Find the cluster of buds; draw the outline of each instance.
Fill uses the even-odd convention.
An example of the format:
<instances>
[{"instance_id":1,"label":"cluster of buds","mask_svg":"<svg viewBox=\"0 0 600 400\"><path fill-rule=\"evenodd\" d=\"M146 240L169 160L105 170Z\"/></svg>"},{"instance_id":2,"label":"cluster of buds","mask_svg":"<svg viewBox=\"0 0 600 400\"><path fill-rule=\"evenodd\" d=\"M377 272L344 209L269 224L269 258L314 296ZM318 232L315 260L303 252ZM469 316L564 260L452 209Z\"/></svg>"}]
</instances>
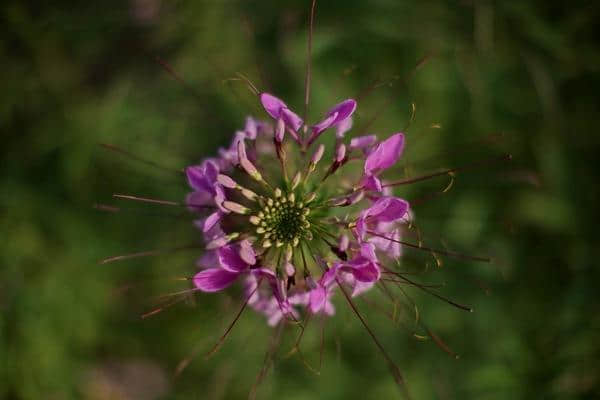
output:
<instances>
[{"instance_id":1,"label":"cluster of buds","mask_svg":"<svg viewBox=\"0 0 600 400\"><path fill-rule=\"evenodd\" d=\"M393 263L401 254L401 233L410 221L409 203L403 199L393 196L379 176L395 164L403 153L404 135L396 132L380 142L375 135L355 137L346 143L346 133L352 129L352 115L356 108L356 102L348 98L328 111L320 122L308 125L281 100L271 94L261 93L260 100L267 114L274 120L273 124L248 118L244 130L237 132L229 148L221 149L218 157L204 159L200 165L186 167L187 180L193 191L187 197L185 204L200 215L195 221L204 237L206 251L197 264L203 269L192 278L196 288L205 292L222 291L237 281L244 285L247 305L265 315L270 326L286 320L297 320L305 313L333 315L336 311L331 301L337 291L342 290L350 296L359 296L374 286L380 279L387 263ZM328 131L335 131L335 140L322 134ZM330 149L325 143L333 143Z\"/></svg>"}]
</instances>

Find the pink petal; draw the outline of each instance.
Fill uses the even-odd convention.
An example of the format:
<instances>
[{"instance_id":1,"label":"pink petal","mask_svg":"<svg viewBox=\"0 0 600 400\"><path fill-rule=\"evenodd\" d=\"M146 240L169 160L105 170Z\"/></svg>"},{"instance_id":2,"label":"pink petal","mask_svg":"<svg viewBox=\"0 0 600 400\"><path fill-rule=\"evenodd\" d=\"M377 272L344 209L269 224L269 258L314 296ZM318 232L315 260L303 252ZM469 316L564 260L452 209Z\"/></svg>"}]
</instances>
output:
<instances>
[{"instance_id":1,"label":"pink petal","mask_svg":"<svg viewBox=\"0 0 600 400\"><path fill-rule=\"evenodd\" d=\"M281 111L283 108L287 108L287 105L283 101L276 97L270 94L266 93L262 93L260 96L261 103L267 112L272 118L277 119L280 117Z\"/></svg>"},{"instance_id":2,"label":"pink petal","mask_svg":"<svg viewBox=\"0 0 600 400\"><path fill-rule=\"evenodd\" d=\"M218 256L221 267L226 270L232 272L237 273L247 268L248 266L240 256L236 247L237 246L224 246L218 249Z\"/></svg>"},{"instance_id":3,"label":"pink petal","mask_svg":"<svg viewBox=\"0 0 600 400\"><path fill-rule=\"evenodd\" d=\"M193 279L194 285L203 292L214 292L222 290L231 285L240 274L231 272L230 272L220 268L210 268L196 274Z\"/></svg>"},{"instance_id":4,"label":"pink petal","mask_svg":"<svg viewBox=\"0 0 600 400\"><path fill-rule=\"evenodd\" d=\"M251 244L248 240L245 239L240 242L240 248L239 252L241 259L245 262L250 265L255 265L256 263L256 256L253 248Z\"/></svg>"},{"instance_id":5,"label":"pink petal","mask_svg":"<svg viewBox=\"0 0 600 400\"><path fill-rule=\"evenodd\" d=\"M377 172L390 167L397 161L403 151L404 143L404 135L401 133L397 133L379 144L374 151L369 154L365 163L364 170L366 175L371 175Z\"/></svg>"},{"instance_id":6,"label":"pink petal","mask_svg":"<svg viewBox=\"0 0 600 400\"><path fill-rule=\"evenodd\" d=\"M355 233L357 237L359 240L363 240L366 234L367 229L366 222L365 218L359 218L356 225L355 229Z\"/></svg>"},{"instance_id":7,"label":"pink petal","mask_svg":"<svg viewBox=\"0 0 600 400\"><path fill-rule=\"evenodd\" d=\"M262 93L260 96L261 103L269 115L275 120L282 118L287 126L291 128L293 131L297 131L302 126L303 122L299 116L290 110L284 102L278 98L268 93Z\"/></svg>"},{"instance_id":8,"label":"pink petal","mask_svg":"<svg viewBox=\"0 0 600 400\"><path fill-rule=\"evenodd\" d=\"M338 123L350 117L354 112L356 108L357 104L355 100L351 99L347 99L334 106L328 113L330 115L335 113L339 114L334 122L334 124Z\"/></svg>"},{"instance_id":9,"label":"pink petal","mask_svg":"<svg viewBox=\"0 0 600 400\"><path fill-rule=\"evenodd\" d=\"M288 302L292 305L305 305L309 304L310 298L310 294L306 292L300 292L292 295L288 297Z\"/></svg>"},{"instance_id":10,"label":"pink petal","mask_svg":"<svg viewBox=\"0 0 600 400\"><path fill-rule=\"evenodd\" d=\"M220 220L223 214L219 211L215 211L215 212L209 215L204 221L202 229L204 233L212 229Z\"/></svg>"},{"instance_id":11,"label":"pink petal","mask_svg":"<svg viewBox=\"0 0 600 400\"><path fill-rule=\"evenodd\" d=\"M336 105L331 109L328 112L325 119L316 124L312 128L312 133L308 141L309 145L320 136L322 132L330 127L340 123L349 118L356 109L356 101L352 99L347 99Z\"/></svg>"},{"instance_id":12,"label":"pink petal","mask_svg":"<svg viewBox=\"0 0 600 400\"><path fill-rule=\"evenodd\" d=\"M373 244L367 243L362 243L360 249L360 255L372 262L377 262L377 257L375 253L375 248Z\"/></svg>"},{"instance_id":13,"label":"pink petal","mask_svg":"<svg viewBox=\"0 0 600 400\"><path fill-rule=\"evenodd\" d=\"M281 113L281 117L282 117L287 127L288 126L289 127L295 132L299 130L303 123L303 120L296 114L287 108L283 108Z\"/></svg>"},{"instance_id":14,"label":"pink petal","mask_svg":"<svg viewBox=\"0 0 600 400\"><path fill-rule=\"evenodd\" d=\"M320 286L310 291L309 306L312 313L318 313L322 309L325 304L326 296L326 291L324 287Z\"/></svg>"},{"instance_id":15,"label":"pink petal","mask_svg":"<svg viewBox=\"0 0 600 400\"><path fill-rule=\"evenodd\" d=\"M353 288L352 297L355 297L369 290L374 286L375 282L363 282L355 280L355 282Z\"/></svg>"},{"instance_id":16,"label":"pink petal","mask_svg":"<svg viewBox=\"0 0 600 400\"><path fill-rule=\"evenodd\" d=\"M369 216L376 218L378 222L389 222L401 219L405 216L409 209L409 205L407 201L403 199L395 197L386 197L388 196L379 198L376 202L370 209Z\"/></svg>"},{"instance_id":17,"label":"pink petal","mask_svg":"<svg viewBox=\"0 0 600 400\"><path fill-rule=\"evenodd\" d=\"M218 253L215 251L206 251L196 262L197 267L208 268L213 267L217 265L218 263L218 258L216 253Z\"/></svg>"},{"instance_id":18,"label":"pink petal","mask_svg":"<svg viewBox=\"0 0 600 400\"><path fill-rule=\"evenodd\" d=\"M199 191L212 192L211 187L207 184L204 172L201 167L197 166L193 166L191 167L187 167L185 171L188 183L194 190Z\"/></svg>"},{"instance_id":19,"label":"pink petal","mask_svg":"<svg viewBox=\"0 0 600 400\"><path fill-rule=\"evenodd\" d=\"M311 136L310 141L311 141L315 140L318 135L323 131L331 126L337 118L338 114L339 113L333 113L312 127L313 132Z\"/></svg>"},{"instance_id":20,"label":"pink petal","mask_svg":"<svg viewBox=\"0 0 600 400\"><path fill-rule=\"evenodd\" d=\"M252 140L256 139L257 135L257 121L252 118L253 117L247 117L246 119L246 123L244 131L245 131L247 137Z\"/></svg>"},{"instance_id":21,"label":"pink petal","mask_svg":"<svg viewBox=\"0 0 600 400\"><path fill-rule=\"evenodd\" d=\"M198 191L205 191L210 193L214 193L214 188L213 186L216 180L219 170L217 165L211 160L207 160L202 165L187 167L185 171L189 185L194 189Z\"/></svg>"},{"instance_id":22,"label":"pink petal","mask_svg":"<svg viewBox=\"0 0 600 400\"><path fill-rule=\"evenodd\" d=\"M336 136L339 140L345 136L345 133L351 129L353 125L353 118L350 117L345 119L336 125Z\"/></svg>"},{"instance_id":23,"label":"pink petal","mask_svg":"<svg viewBox=\"0 0 600 400\"><path fill-rule=\"evenodd\" d=\"M372 262L370 262L358 267L353 269L352 273L357 281L364 282L375 282L379 280L380 276L380 271L378 265Z\"/></svg>"},{"instance_id":24,"label":"pink petal","mask_svg":"<svg viewBox=\"0 0 600 400\"><path fill-rule=\"evenodd\" d=\"M205 208L201 206L214 206L213 195L205 191L195 191L188 194L185 201L187 206L195 210L202 210Z\"/></svg>"},{"instance_id":25,"label":"pink petal","mask_svg":"<svg viewBox=\"0 0 600 400\"><path fill-rule=\"evenodd\" d=\"M334 265L326 271L323 274L320 280L320 286L324 287L328 287L335 282L335 280L338 274L339 269L339 265Z\"/></svg>"},{"instance_id":26,"label":"pink petal","mask_svg":"<svg viewBox=\"0 0 600 400\"><path fill-rule=\"evenodd\" d=\"M383 190L383 187L380 179L373 175L368 174L364 176L361 181L360 186L365 189L380 192Z\"/></svg>"},{"instance_id":27,"label":"pink petal","mask_svg":"<svg viewBox=\"0 0 600 400\"><path fill-rule=\"evenodd\" d=\"M377 139L376 135L368 135L352 138L350 142L350 150L359 149L363 151L366 155L368 149L376 143Z\"/></svg>"}]
</instances>

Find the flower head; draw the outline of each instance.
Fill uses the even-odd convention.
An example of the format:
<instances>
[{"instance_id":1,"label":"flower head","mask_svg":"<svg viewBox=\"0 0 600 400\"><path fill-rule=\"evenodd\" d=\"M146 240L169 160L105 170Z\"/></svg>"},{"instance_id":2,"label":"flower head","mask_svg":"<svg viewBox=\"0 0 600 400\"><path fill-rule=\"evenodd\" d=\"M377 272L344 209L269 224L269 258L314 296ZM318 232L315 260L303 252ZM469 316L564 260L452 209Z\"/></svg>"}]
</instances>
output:
<instances>
[{"instance_id":1,"label":"flower head","mask_svg":"<svg viewBox=\"0 0 600 400\"><path fill-rule=\"evenodd\" d=\"M260 100L266 112L274 121L274 125L248 118L245 129L236 133L230 147L220 151L220 157L204 160L200 165L187 167L186 173L192 192L187 196L188 207L203 214L198 220L210 256L205 255L199 263L204 268L192 279L196 287L203 292L217 292L227 288L239 280L245 284L248 303L253 309L265 315L269 324L273 326L286 319L296 319L303 313L334 315L335 309L332 300L341 285L347 286L355 297L369 290L381 277L381 257L393 258L399 255L399 244L393 241L399 234L402 225L408 220L409 206L406 200L383 193L379 175L397 162L403 150L404 136L399 132L379 143L375 135L354 138L345 144L344 134L352 127L351 117L356 108L356 102L349 98L330 108L322 120L303 129L306 123L281 100L271 94L262 93ZM334 147L328 149L324 143L316 144L329 130L336 138ZM286 131L293 140L285 140Z\"/></svg>"}]
</instances>

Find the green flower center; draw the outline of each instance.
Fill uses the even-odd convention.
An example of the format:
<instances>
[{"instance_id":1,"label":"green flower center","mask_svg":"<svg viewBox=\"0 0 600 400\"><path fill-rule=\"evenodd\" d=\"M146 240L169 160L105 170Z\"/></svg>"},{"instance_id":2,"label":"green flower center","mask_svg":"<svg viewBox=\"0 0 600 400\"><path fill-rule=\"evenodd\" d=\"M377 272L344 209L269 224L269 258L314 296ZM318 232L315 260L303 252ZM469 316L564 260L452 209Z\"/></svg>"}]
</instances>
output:
<instances>
[{"instance_id":1,"label":"green flower center","mask_svg":"<svg viewBox=\"0 0 600 400\"><path fill-rule=\"evenodd\" d=\"M280 190L275 190L275 198L269 198L263 202L261 211L250 217L250 221L257 226L256 233L261 236L263 247L271 247L274 243L276 247L280 247L285 244L290 244L295 247L302 238L311 238L310 223L307 218L310 213L310 209L305 206L303 202L296 202L294 193L291 193L286 196L282 195Z\"/></svg>"}]
</instances>

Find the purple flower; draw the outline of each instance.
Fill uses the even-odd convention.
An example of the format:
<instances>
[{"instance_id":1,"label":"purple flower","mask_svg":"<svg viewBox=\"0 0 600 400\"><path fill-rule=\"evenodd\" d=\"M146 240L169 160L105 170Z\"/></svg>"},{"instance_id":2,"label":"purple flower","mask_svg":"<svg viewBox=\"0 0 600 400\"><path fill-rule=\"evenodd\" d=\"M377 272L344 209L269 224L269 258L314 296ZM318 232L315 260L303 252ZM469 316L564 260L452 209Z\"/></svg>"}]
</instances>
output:
<instances>
[{"instance_id":1,"label":"purple flower","mask_svg":"<svg viewBox=\"0 0 600 400\"><path fill-rule=\"evenodd\" d=\"M239 274L220 268L209 268L196 274L193 279L194 285L199 289L205 292L215 292L223 290L229 286L238 278Z\"/></svg>"},{"instance_id":2,"label":"purple flower","mask_svg":"<svg viewBox=\"0 0 600 400\"><path fill-rule=\"evenodd\" d=\"M216 268L209 268L198 273L194 277L193 281L196 287L202 291L209 292L214 292L222 290L231 285L239 276L247 271L250 267L256 263L255 253L249 242L244 240L238 245L225 245L221 247L216 251L217 257L220 267Z\"/></svg>"},{"instance_id":3,"label":"purple flower","mask_svg":"<svg viewBox=\"0 0 600 400\"><path fill-rule=\"evenodd\" d=\"M207 232L220 222L222 215L230 212L223 208L222 204L225 199L224 189L217 181L217 177L219 173L219 169L216 162L212 160L206 160L199 166L194 166L186 168L186 176L189 184L195 191L187 195L186 199L186 203L192 210L200 210L206 207L215 206L216 210L206 218L202 219L201 228L203 232Z\"/></svg>"},{"instance_id":4,"label":"purple flower","mask_svg":"<svg viewBox=\"0 0 600 400\"><path fill-rule=\"evenodd\" d=\"M358 149L362 151L365 156L369 155L372 146L376 143L377 139L376 135L365 135L367 136L362 136L351 139L349 149L351 150Z\"/></svg>"},{"instance_id":5,"label":"purple flower","mask_svg":"<svg viewBox=\"0 0 600 400\"><path fill-rule=\"evenodd\" d=\"M309 308L312 313L315 314L323 312L328 315L333 315L335 312L335 308L331 301L332 295L333 297L336 283L337 267L331 267L322 276L320 280L317 282L315 287L309 291L308 302Z\"/></svg>"},{"instance_id":6,"label":"purple flower","mask_svg":"<svg viewBox=\"0 0 600 400\"><path fill-rule=\"evenodd\" d=\"M336 105L329 111L324 119L310 128L312 132L307 143L310 146L320 135L324 130L337 125L344 124L338 133L339 134L350 128L345 124L347 120L349 120L356 108L356 101L352 99L348 99Z\"/></svg>"},{"instance_id":7,"label":"purple flower","mask_svg":"<svg viewBox=\"0 0 600 400\"><path fill-rule=\"evenodd\" d=\"M189 209L202 215L195 223L203 232L207 252L198 262L203 269L193 277L194 286L202 292L216 292L226 289L243 276L248 305L266 317L269 325L301 318L303 313L333 315L335 311L334 301L341 285L352 288L352 296L362 295L381 279L380 259L397 258L400 254L400 232L408 217L408 203L403 199L389 195L389 189L383 190L378 174L393 165L401 155L404 138L400 132L378 144L375 134L345 140L344 136L352 124L351 117L356 107L356 101L349 99L337 104L327 112L323 120L311 126L307 138L300 138L299 131L304 122L281 100L265 92L259 99L266 111L275 121L274 127L248 117L244 130L237 131L229 148L220 151L220 156L186 169L188 182L193 191L187 198ZM354 159L356 149L364 158L364 171L359 185L334 198L328 194L338 192L340 183L351 181L348 177L329 178L339 173L343 174L349 160ZM306 154L309 146L328 128L336 128L335 146L328 150L322 143ZM343 223L334 216L338 207L347 207L349 223ZM316 167L327 156L332 162L326 170ZM303 268L298 268L291 263L303 258ZM377 197L366 190L376 190L387 194ZM287 141L283 132L289 132L295 141ZM310 249L312 257L307 260L305 249ZM280 168L282 177L273 179ZM295 160L307 160L297 165ZM289 156L295 150L297 155Z\"/></svg>"},{"instance_id":8,"label":"purple flower","mask_svg":"<svg viewBox=\"0 0 600 400\"><path fill-rule=\"evenodd\" d=\"M214 195L216 194L215 189L215 185L219 169L215 162L211 160L208 160L203 162L200 166L187 167L185 171L189 185L196 191L208 193Z\"/></svg>"},{"instance_id":9,"label":"purple flower","mask_svg":"<svg viewBox=\"0 0 600 400\"><path fill-rule=\"evenodd\" d=\"M388 196L382 196L370 207L362 211L357 219L355 231L359 240L363 240L367 232L368 225L373 224L397 221L405 217L409 208L409 203L400 198Z\"/></svg>"},{"instance_id":10,"label":"purple flower","mask_svg":"<svg viewBox=\"0 0 600 400\"><path fill-rule=\"evenodd\" d=\"M400 257L402 252L401 244L399 242L401 239L401 229L393 222L380 222L372 229L380 236L373 236L367 240L368 242L373 244L377 249L382 251L392 259L396 259ZM391 240L385 238L387 238L393 239Z\"/></svg>"},{"instance_id":11,"label":"purple flower","mask_svg":"<svg viewBox=\"0 0 600 400\"><path fill-rule=\"evenodd\" d=\"M345 135L345 133L349 131L352 127L353 125L353 121L352 117L349 117L345 119L336 124L336 138L339 139L343 139Z\"/></svg>"},{"instance_id":12,"label":"purple flower","mask_svg":"<svg viewBox=\"0 0 600 400\"><path fill-rule=\"evenodd\" d=\"M338 264L338 269L341 271L350 273L358 282L370 283L378 281L381 273L379 267L374 245L370 243L362 243L360 246L360 253L354 258L347 262Z\"/></svg>"},{"instance_id":13,"label":"purple flower","mask_svg":"<svg viewBox=\"0 0 600 400\"><path fill-rule=\"evenodd\" d=\"M254 310L265 315L269 326L275 326L283 319L287 317L294 319L298 318L299 314L294 308L295 305L305 304L306 293L302 293L286 297L280 290L277 284L277 279L272 271L264 268L252 270L246 280L245 292L248 297L248 303Z\"/></svg>"},{"instance_id":14,"label":"purple flower","mask_svg":"<svg viewBox=\"0 0 600 400\"><path fill-rule=\"evenodd\" d=\"M285 124L294 134L299 130L303 123L302 119L298 115L291 111L283 101L273 95L266 93L262 93L260 96L261 103L267 112L273 119L277 120L281 119Z\"/></svg>"},{"instance_id":15,"label":"purple flower","mask_svg":"<svg viewBox=\"0 0 600 400\"><path fill-rule=\"evenodd\" d=\"M378 144L376 148L371 152L368 155L364 165L364 174L362 182L362 187L369 190L382 191L381 181L375 176L382 171L394 165L402 153L404 146L404 135L401 133L396 133L389 138Z\"/></svg>"}]
</instances>

